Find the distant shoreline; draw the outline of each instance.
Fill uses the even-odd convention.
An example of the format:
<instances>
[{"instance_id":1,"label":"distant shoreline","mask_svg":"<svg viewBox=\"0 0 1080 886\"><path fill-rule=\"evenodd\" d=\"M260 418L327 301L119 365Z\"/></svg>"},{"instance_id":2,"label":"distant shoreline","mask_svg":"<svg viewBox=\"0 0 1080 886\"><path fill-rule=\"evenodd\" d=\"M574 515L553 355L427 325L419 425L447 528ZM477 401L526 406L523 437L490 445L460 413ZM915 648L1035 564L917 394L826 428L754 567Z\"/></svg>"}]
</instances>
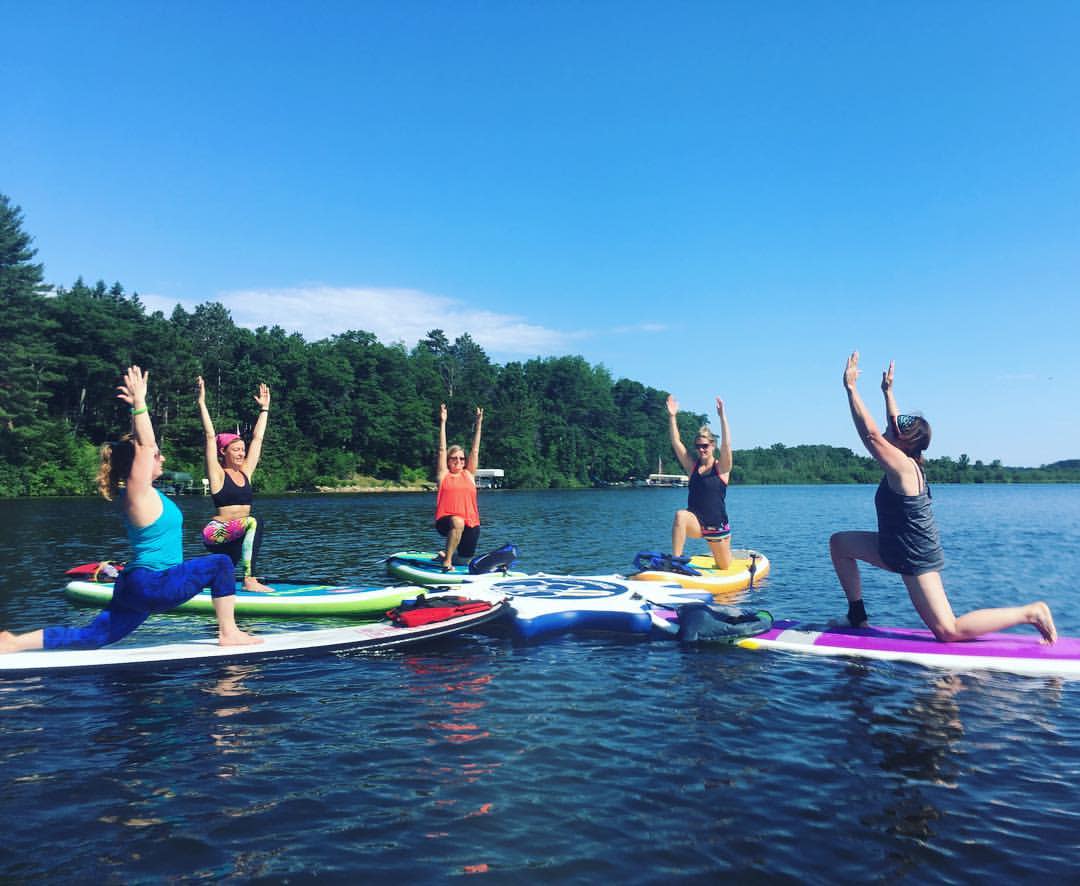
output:
<instances>
[{"instance_id":1,"label":"distant shoreline","mask_svg":"<svg viewBox=\"0 0 1080 886\"><path fill-rule=\"evenodd\" d=\"M323 486L315 485L315 491L321 493L399 493L403 492L418 493L434 493L436 489L435 485L423 486L362 486L358 485L340 486Z\"/></svg>"}]
</instances>

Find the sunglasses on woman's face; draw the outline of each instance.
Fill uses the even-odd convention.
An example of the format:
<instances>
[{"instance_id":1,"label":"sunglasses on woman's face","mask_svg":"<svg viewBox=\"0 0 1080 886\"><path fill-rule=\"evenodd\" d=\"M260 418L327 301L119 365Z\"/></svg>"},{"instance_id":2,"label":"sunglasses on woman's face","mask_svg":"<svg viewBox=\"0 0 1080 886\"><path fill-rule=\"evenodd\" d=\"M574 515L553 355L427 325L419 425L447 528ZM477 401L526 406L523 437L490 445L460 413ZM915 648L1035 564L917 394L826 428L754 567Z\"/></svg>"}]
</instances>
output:
<instances>
[{"instance_id":1,"label":"sunglasses on woman's face","mask_svg":"<svg viewBox=\"0 0 1080 886\"><path fill-rule=\"evenodd\" d=\"M448 461L464 461L466 460L464 456L456 455L448 457Z\"/></svg>"},{"instance_id":2,"label":"sunglasses on woman's face","mask_svg":"<svg viewBox=\"0 0 1080 886\"><path fill-rule=\"evenodd\" d=\"M695 443L694 445L696 449L703 451L708 451L711 447L711 443Z\"/></svg>"}]
</instances>

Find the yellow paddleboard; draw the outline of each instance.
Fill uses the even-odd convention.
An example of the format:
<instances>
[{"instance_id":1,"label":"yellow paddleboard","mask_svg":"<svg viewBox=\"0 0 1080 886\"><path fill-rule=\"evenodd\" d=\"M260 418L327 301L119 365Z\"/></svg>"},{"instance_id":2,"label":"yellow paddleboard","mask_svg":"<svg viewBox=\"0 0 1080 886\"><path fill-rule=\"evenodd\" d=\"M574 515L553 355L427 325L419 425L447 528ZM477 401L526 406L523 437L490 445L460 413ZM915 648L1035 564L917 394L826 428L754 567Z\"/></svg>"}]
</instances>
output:
<instances>
[{"instance_id":1,"label":"yellow paddleboard","mask_svg":"<svg viewBox=\"0 0 1080 886\"><path fill-rule=\"evenodd\" d=\"M627 577L631 579L675 583L685 588L702 589L717 593L731 592L757 586L767 575L770 569L770 562L764 554L751 550L734 550L732 562L728 568L722 570L717 568L711 555L700 555L692 557L689 565L702 574L698 575L686 575L674 572L657 570L643 571Z\"/></svg>"}]
</instances>

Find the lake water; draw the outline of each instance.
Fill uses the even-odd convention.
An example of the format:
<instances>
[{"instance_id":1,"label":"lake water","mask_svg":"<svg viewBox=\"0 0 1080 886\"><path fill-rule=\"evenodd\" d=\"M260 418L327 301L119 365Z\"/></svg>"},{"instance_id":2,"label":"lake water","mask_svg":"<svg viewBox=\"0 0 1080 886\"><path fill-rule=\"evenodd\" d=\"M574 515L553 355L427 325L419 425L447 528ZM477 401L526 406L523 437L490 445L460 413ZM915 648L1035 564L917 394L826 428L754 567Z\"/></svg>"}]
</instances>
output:
<instances>
[{"instance_id":1,"label":"lake water","mask_svg":"<svg viewBox=\"0 0 1080 886\"><path fill-rule=\"evenodd\" d=\"M249 882L438 882L476 874L488 882L842 882L941 883L1077 881L1080 856L1080 682L985 673L952 674L899 663L846 661L724 647L694 648L592 635L517 646L502 637L480 636L381 655L348 654L237 665L212 664L158 673L93 674L0 680L0 877L2 881L157 883L163 880ZM934 501L948 561L945 582L956 610L1046 599L1063 634L1080 634L1080 486L937 486ZM670 514L685 501L685 490L619 489L590 492L481 492L482 550L515 540L526 571L601 573L627 570L638 549L669 549ZM772 558L773 574L752 599L778 616L824 620L846 611L827 556L831 530L874 527L872 487L735 487L728 496L736 547L755 546ZM256 511L268 524L261 572L386 584L381 558L398 549L434 547L433 495L259 497ZM126 553L119 520L100 500L0 501L0 625L16 630L89 620L62 597L64 567ZM899 578L867 570L864 595L873 622L918 625ZM214 632L208 618L161 615L139 630L140 641ZM182 499L191 556L210 502Z\"/></svg>"}]
</instances>

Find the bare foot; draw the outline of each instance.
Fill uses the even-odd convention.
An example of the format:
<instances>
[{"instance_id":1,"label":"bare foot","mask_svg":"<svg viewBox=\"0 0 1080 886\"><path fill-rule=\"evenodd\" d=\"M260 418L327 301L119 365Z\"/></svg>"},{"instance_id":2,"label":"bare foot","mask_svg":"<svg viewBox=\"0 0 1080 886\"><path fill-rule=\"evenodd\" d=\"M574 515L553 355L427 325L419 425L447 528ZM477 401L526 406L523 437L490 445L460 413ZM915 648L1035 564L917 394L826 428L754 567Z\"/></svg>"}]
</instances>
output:
<instances>
[{"instance_id":1,"label":"bare foot","mask_svg":"<svg viewBox=\"0 0 1080 886\"><path fill-rule=\"evenodd\" d=\"M15 634L9 631L0 631L0 654L12 653L16 652L43 648L43 631L40 629L21 634Z\"/></svg>"},{"instance_id":2,"label":"bare foot","mask_svg":"<svg viewBox=\"0 0 1080 886\"><path fill-rule=\"evenodd\" d=\"M1029 610L1029 622L1035 626L1042 636L1045 644L1053 644L1057 638L1056 628L1049 607L1044 602L1040 601L1032 604Z\"/></svg>"},{"instance_id":3,"label":"bare foot","mask_svg":"<svg viewBox=\"0 0 1080 886\"><path fill-rule=\"evenodd\" d=\"M256 577L248 577L244 579L243 586L243 590L251 592L264 593L273 592L274 589L261 583Z\"/></svg>"},{"instance_id":4,"label":"bare foot","mask_svg":"<svg viewBox=\"0 0 1080 886\"><path fill-rule=\"evenodd\" d=\"M263 638L254 636L238 629L235 629L228 632L219 632L219 645L223 646L246 645L253 645L263 643Z\"/></svg>"}]
</instances>

